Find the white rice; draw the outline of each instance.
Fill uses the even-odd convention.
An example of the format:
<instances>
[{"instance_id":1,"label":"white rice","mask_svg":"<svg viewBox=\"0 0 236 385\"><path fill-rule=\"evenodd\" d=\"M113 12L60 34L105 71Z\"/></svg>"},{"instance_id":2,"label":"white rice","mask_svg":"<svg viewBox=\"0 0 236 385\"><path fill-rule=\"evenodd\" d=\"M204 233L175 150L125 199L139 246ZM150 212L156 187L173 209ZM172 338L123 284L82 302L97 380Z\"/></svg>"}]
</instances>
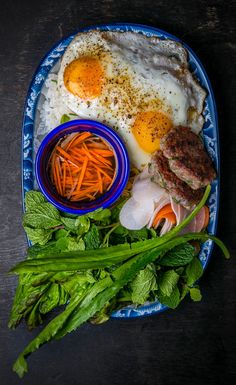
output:
<instances>
[{"instance_id":1,"label":"white rice","mask_svg":"<svg viewBox=\"0 0 236 385\"><path fill-rule=\"evenodd\" d=\"M50 72L41 91L36 113L35 121L34 136L34 148L36 152L43 138L52 130L59 125L62 117L65 114L69 116L71 121L72 120L80 118L72 112L66 105L63 101L61 97L60 93L57 87L57 74L54 69L52 72Z\"/></svg>"}]
</instances>

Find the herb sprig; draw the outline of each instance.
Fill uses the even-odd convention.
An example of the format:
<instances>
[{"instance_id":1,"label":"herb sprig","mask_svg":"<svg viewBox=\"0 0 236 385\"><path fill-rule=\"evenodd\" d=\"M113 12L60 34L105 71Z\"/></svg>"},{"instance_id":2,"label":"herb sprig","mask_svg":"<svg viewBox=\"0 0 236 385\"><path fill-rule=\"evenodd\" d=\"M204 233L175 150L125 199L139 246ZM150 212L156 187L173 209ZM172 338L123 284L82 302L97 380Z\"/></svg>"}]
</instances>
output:
<instances>
[{"instance_id":1,"label":"herb sprig","mask_svg":"<svg viewBox=\"0 0 236 385\"><path fill-rule=\"evenodd\" d=\"M14 365L13 369L21 378L27 371L26 357L45 343L53 339L59 339L76 329L83 323L90 319L92 323L100 323L106 321L113 310L127 304L141 305L146 301L159 300L162 304L175 309L188 293L193 301L200 301L201 293L196 281L201 277L203 270L191 241L204 242L210 238L220 247L226 258L230 257L229 252L223 243L217 238L206 233L193 233L177 236L192 219L206 202L210 189L208 185L202 200L192 213L179 225L162 237L152 230L129 231L121 226L118 219L124 200L120 201L112 211L108 209L100 210L82 216L64 215L44 199L41 193L32 190L26 194L26 212L23 219L24 228L33 244L28 250L27 259L11 269L11 273L19 273L19 282L15 297L9 322L9 327L15 328L24 317L29 329L43 322L44 315L59 306L63 306L61 313L56 316L24 350L19 356Z\"/></svg>"}]
</instances>

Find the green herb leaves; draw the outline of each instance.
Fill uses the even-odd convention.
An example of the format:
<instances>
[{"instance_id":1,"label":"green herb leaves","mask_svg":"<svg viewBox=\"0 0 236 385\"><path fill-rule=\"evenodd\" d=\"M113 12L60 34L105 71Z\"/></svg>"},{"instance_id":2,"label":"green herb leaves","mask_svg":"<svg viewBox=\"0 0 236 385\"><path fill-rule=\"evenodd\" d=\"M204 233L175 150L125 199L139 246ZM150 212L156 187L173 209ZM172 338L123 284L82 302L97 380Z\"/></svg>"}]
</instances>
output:
<instances>
[{"instance_id":1,"label":"green herb leaves","mask_svg":"<svg viewBox=\"0 0 236 385\"><path fill-rule=\"evenodd\" d=\"M161 275L159 282L159 288L163 296L170 296L179 279L179 275L173 270L168 270Z\"/></svg>"},{"instance_id":2,"label":"green herb leaves","mask_svg":"<svg viewBox=\"0 0 236 385\"><path fill-rule=\"evenodd\" d=\"M32 242L33 243L35 244L44 245L50 240L52 236L53 230L48 230L40 228L32 228L25 225L24 228L27 234L27 235Z\"/></svg>"},{"instance_id":3,"label":"green herb leaves","mask_svg":"<svg viewBox=\"0 0 236 385\"><path fill-rule=\"evenodd\" d=\"M157 289L157 285L155 267L151 265L149 265L144 269L139 271L139 272L131 284L131 289L132 291L131 296L133 303L138 304L142 304L147 300L150 295L150 292L156 291Z\"/></svg>"},{"instance_id":4,"label":"green herb leaves","mask_svg":"<svg viewBox=\"0 0 236 385\"><path fill-rule=\"evenodd\" d=\"M120 210L125 202L124 198L111 210L101 209L82 216L69 215L61 213L44 198L40 192L32 191L26 194L26 212L23 219L23 223L28 236L34 245L28 249L27 259L14 267L11 271L20 275L9 323L9 327L16 327L24 317L30 329L43 322L44 315L60 305L64 305L60 313L52 319L34 340L30 342L15 362L13 369L21 378L27 371L26 357L48 341L61 338L75 329L88 320L94 323L101 323L107 320L112 310L124 303L137 305L157 299L163 304L171 308L175 309L188 293L193 301L201 301L201 293L195 282L201 277L203 270L194 248L189 242L194 241L204 242L209 239L214 240L228 259L229 252L223 243L217 238L205 233L178 235L182 228L187 225L205 203L210 190L208 186L202 200L193 213L166 235L159 238L154 230L144 229L137 231L130 231L121 226L118 219Z\"/></svg>"},{"instance_id":5,"label":"green herb leaves","mask_svg":"<svg viewBox=\"0 0 236 385\"><path fill-rule=\"evenodd\" d=\"M58 211L54 206L47 202L42 202L44 203L39 203L25 212L23 219L23 225L26 226L34 228L48 229L61 225L61 220L60 215Z\"/></svg>"},{"instance_id":6,"label":"green herb leaves","mask_svg":"<svg viewBox=\"0 0 236 385\"><path fill-rule=\"evenodd\" d=\"M158 298L159 300L162 304L167 306L171 308L171 309L175 309L179 304L181 300L180 297L180 292L178 286L174 286L172 290L170 295L169 296L165 295L164 296L161 292L158 294Z\"/></svg>"},{"instance_id":7,"label":"green herb leaves","mask_svg":"<svg viewBox=\"0 0 236 385\"><path fill-rule=\"evenodd\" d=\"M71 120L70 116L66 115L68 114L63 114L60 120L60 124L66 123L67 122Z\"/></svg>"},{"instance_id":8,"label":"green herb leaves","mask_svg":"<svg viewBox=\"0 0 236 385\"><path fill-rule=\"evenodd\" d=\"M202 297L200 290L198 287L192 287L194 288L189 288L190 296L191 298L194 302L201 301Z\"/></svg>"},{"instance_id":9,"label":"green herb leaves","mask_svg":"<svg viewBox=\"0 0 236 385\"><path fill-rule=\"evenodd\" d=\"M190 264L187 267L185 271L186 275L186 283L190 286L194 284L202 275L203 273L203 269L201 263L197 257L194 257L194 258Z\"/></svg>"},{"instance_id":10,"label":"green herb leaves","mask_svg":"<svg viewBox=\"0 0 236 385\"><path fill-rule=\"evenodd\" d=\"M85 234L84 239L85 245L87 250L96 249L98 249L100 245L100 234L98 228L95 224L92 224L92 225L89 231Z\"/></svg>"},{"instance_id":11,"label":"green herb leaves","mask_svg":"<svg viewBox=\"0 0 236 385\"><path fill-rule=\"evenodd\" d=\"M171 250L166 254L164 256L160 261L159 264L162 266L168 266L172 267L177 266L182 266L186 265L191 262L195 254L195 250L193 246L189 243L188 243L178 246Z\"/></svg>"},{"instance_id":12,"label":"green herb leaves","mask_svg":"<svg viewBox=\"0 0 236 385\"><path fill-rule=\"evenodd\" d=\"M37 206L37 205L42 203L46 203L46 199L44 197L40 192L32 190L33 191L28 191L25 196L25 205L26 211L33 211Z\"/></svg>"}]
</instances>

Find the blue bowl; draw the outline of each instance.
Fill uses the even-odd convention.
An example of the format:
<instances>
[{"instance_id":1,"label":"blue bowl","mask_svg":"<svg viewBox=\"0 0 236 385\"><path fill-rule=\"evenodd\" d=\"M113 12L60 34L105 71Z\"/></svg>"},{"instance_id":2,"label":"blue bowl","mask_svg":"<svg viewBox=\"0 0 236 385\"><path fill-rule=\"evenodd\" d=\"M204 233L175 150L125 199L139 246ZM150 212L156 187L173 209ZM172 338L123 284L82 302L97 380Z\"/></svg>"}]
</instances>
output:
<instances>
[{"instance_id":1,"label":"blue bowl","mask_svg":"<svg viewBox=\"0 0 236 385\"><path fill-rule=\"evenodd\" d=\"M39 187L46 199L60 210L72 214L82 215L100 208L105 208L110 206L119 198L125 187L129 177L130 168L128 154L124 144L116 132L109 127L96 121L88 120L72 120L74 121L67 122L57 127L53 130L45 137L40 146L37 153L35 163L35 169L36 179ZM59 139L69 134L84 131L88 131L102 138L107 141L114 151L116 163L116 174L112 186L106 193L95 200L90 202L72 202L62 197L57 193L50 180L47 169L50 156Z\"/></svg>"}]
</instances>

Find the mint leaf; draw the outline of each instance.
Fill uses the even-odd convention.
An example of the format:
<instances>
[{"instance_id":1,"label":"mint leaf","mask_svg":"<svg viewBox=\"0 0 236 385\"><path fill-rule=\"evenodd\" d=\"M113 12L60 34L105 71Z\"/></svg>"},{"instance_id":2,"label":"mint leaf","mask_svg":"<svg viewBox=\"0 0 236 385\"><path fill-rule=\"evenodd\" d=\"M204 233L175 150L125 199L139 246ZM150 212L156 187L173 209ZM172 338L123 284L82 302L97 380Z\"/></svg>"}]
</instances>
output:
<instances>
[{"instance_id":1,"label":"mint leaf","mask_svg":"<svg viewBox=\"0 0 236 385\"><path fill-rule=\"evenodd\" d=\"M197 287L193 287L195 288L189 288L190 296L191 298L194 302L201 301L202 297L200 289Z\"/></svg>"},{"instance_id":2,"label":"mint leaf","mask_svg":"<svg viewBox=\"0 0 236 385\"><path fill-rule=\"evenodd\" d=\"M77 228L76 224L75 226L76 218L61 217L61 220L67 230L71 230L75 231Z\"/></svg>"},{"instance_id":3,"label":"mint leaf","mask_svg":"<svg viewBox=\"0 0 236 385\"><path fill-rule=\"evenodd\" d=\"M185 244L177 246L168 252L163 256L158 263L162 266L170 266L170 267L187 265L188 264L193 260L195 253L195 249L191 244L187 243L185 243Z\"/></svg>"},{"instance_id":4,"label":"mint leaf","mask_svg":"<svg viewBox=\"0 0 236 385\"><path fill-rule=\"evenodd\" d=\"M78 241L74 238L70 236L66 236L68 237L62 237L58 239L56 243L56 247L59 251L63 252L66 251L85 250L85 244L83 240L81 239L78 240Z\"/></svg>"},{"instance_id":5,"label":"mint leaf","mask_svg":"<svg viewBox=\"0 0 236 385\"><path fill-rule=\"evenodd\" d=\"M128 233L129 237L131 242L138 240L144 240L148 239L149 233L147 229L145 228L144 228L140 230L129 230Z\"/></svg>"},{"instance_id":6,"label":"mint leaf","mask_svg":"<svg viewBox=\"0 0 236 385\"><path fill-rule=\"evenodd\" d=\"M26 192L25 197L25 203L26 211L30 211L34 209L36 207L41 203L45 203L46 201L46 200L43 195L43 194L37 191L35 191L31 190L31 191Z\"/></svg>"},{"instance_id":7,"label":"mint leaf","mask_svg":"<svg viewBox=\"0 0 236 385\"><path fill-rule=\"evenodd\" d=\"M189 289L187 285L183 285L181 288L180 292L181 292L180 298L181 302L189 292Z\"/></svg>"},{"instance_id":8,"label":"mint leaf","mask_svg":"<svg viewBox=\"0 0 236 385\"><path fill-rule=\"evenodd\" d=\"M163 296L170 296L172 293L179 279L179 275L173 270L168 270L161 275L160 278L158 282L160 291Z\"/></svg>"},{"instance_id":9,"label":"mint leaf","mask_svg":"<svg viewBox=\"0 0 236 385\"><path fill-rule=\"evenodd\" d=\"M70 237L63 237L59 238L56 242L56 249L60 251L61 252L66 251L68 250L69 238Z\"/></svg>"},{"instance_id":10,"label":"mint leaf","mask_svg":"<svg viewBox=\"0 0 236 385\"><path fill-rule=\"evenodd\" d=\"M143 304L148 298L151 291L157 290L157 285L155 272L154 268L150 265L149 264L146 268L140 271L139 272L133 281L130 286L132 290L131 296L132 300L135 304Z\"/></svg>"},{"instance_id":11,"label":"mint leaf","mask_svg":"<svg viewBox=\"0 0 236 385\"><path fill-rule=\"evenodd\" d=\"M56 240L60 239L61 238L67 237L69 233L69 231L64 229L59 229L55 231L54 235Z\"/></svg>"},{"instance_id":12,"label":"mint leaf","mask_svg":"<svg viewBox=\"0 0 236 385\"><path fill-rule=\"evenodd\" d=\"M107 209L98 209L95 211L91 212L87 214L86 214L88 218L92 219L96 221L104 221L102 220L110 218L111 214L111 210Z\"/></svg>"},{"instance_id":13,"label":"mint leaf","mask_svg":"<svg viewBox=\"0 0 236 385\"><path fill-rule=\"evenodd\" d=\"M99 248L100 244L100 236L99 231L96 225L94 224L92 224L89 231L85 234L84 239L86 249L95 249Z\"/></svg>"},{"instance_id":14,"label":"mint leaf","mask_svg":"<svg viewBox=\"0 0 236 385\"><path fill-rule=\"evenodd\" d=\"M62 217L61 216L61 220L65 226L66 229L71 231L76 232L77 235L82 235L88 231L90 226L90 221L88 217L84 216L78 216L74 218Z\"/></svg>"},{"instance_id":15,"label":"mint leaf","mask_svg":"<svg viewBox=\"0 0 236 385\"><path fill-rule=\"evenodd\" d=\"M71 120L71 119L67 114L63 114L60 120L60 124L62 124Z\"/></svg>"},{"instance_id":16,"label":"mint leaf","mask_svg":"<svg viewBox=\"0 0 236 385\"><path fill-rule=\"evenodd\" d=\"M85 216L78 216L75 221L75 225L77 229L76 231L77 235L82 235L88 232L88 231L90 227L90 221L88 217L84 215Z\"/></svg>"},{"instance_id":17,"label":"mint leaf","mask_svg":"<svg viewBox=\"0 0 236 385\"><path fill-rule=\"evenodd\" d=\"M30 211L25 213L23 217L23 226L31 227L36 228L47 229L58 226L62 223L61 220L59 212L54 206L49 203L45 202L46 203L38 203L32 210L32 206L30 210Z\"/></svg>"},{"instance_id":18,"label":"mint leaf","mask_svg":"<svg viewBox=\"0 0 236 385\"><path fill-rule=\"evenodd\" d=\"M159 300L162 304L167 306L173 309L175 309L179 304L181 300L180 298L180 294L179 290L177 286L175 286L170 296L165 296L160 293L158 294L158 298Z\"/></svg>"},{"instance_id":19,"label":"mint leaf","mask_svg":"<svg viewBox=\"0 0 236 385\"><path fill-rule=\"evenodd\" d=\"M32 242L34 244L44 245L50 240L52 236L53 230L37 229L32 228L25 226L24 227L24 228L29 238Z\"/></svg>"},{"instance_id":20,"label":"mint leaf","mask_svg":"<svg viewBox=\"0 0 236 385\"><path fill-rule=\"evenodd\" d=\"M187 267L186 266L185 275L186 283L190 286L194 284L202 275L203 273L203 269L200 260L196 257L193 258L193 259Z\"/></svg>"},{"instance_id":21,"label":"mint leaf","mask_svg":"<svg viewBox=\"0 0 236 385\"><path fill-rule=\"evenodd\" d=\"M85 244L83 240L81 239L79 239L79 241L74 240L76 239L70 238L69 239L68 245L68 249L69 251L78 250L85 250Z\"/></svg>"}]
</instances>

